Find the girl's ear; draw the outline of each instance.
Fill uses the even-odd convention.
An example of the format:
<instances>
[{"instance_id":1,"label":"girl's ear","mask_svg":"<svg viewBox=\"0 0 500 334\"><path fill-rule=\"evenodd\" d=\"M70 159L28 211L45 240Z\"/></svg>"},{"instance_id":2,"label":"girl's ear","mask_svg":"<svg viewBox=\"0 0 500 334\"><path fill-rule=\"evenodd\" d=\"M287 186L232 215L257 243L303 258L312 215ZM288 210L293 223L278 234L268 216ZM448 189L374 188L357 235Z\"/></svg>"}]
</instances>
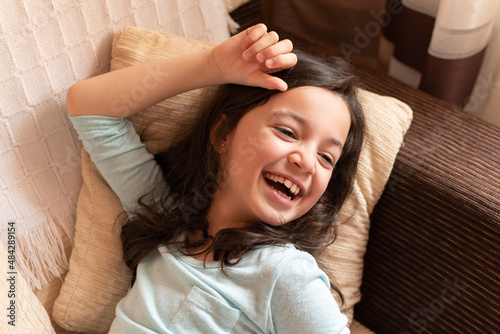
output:
<instances>
[{"instance_id":1,"label":"girl's ear","mask_svg":"<svg viewBox=\"0 0 500 334\"><path fill-rule=\"evenodd\" d=\"M215 151L221 155L226 153L228 148L228 135L226 127L226 115L223 114L219 116L211 130L210 134L210 138L212 146L213 146Z\"/></svg>"}]
</instances>

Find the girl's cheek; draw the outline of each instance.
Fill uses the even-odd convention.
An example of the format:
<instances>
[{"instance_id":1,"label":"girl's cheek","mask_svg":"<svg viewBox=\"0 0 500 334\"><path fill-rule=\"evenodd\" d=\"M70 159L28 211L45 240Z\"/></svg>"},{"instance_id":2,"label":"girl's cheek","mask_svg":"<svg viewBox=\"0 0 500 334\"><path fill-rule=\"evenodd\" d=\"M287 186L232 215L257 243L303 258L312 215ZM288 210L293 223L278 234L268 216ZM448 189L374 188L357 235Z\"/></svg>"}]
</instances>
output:
<instances>
[{"instance_id":1,"label":"girl's cheek","mask_svg":"<svg viewBox=\"0 0 500 334\"><path fill-rule=\"evenodd\" d=\"M268 147L269 144L272 144L273 140L275 139L272 134L269 133L269 131L259 131L257 135L257 139L255 143L255 146L257 149L264 150Z\"/></svg>"},{"instance_id":2,"label":"girl's cheek","mask_svg":"<svg viewBox=\"0 0 500 334\"><path fill-rule=\"evenodd\" d=\"M330 172L326 172L325 175L323 175L321 179L320 193L319 197L321 197L326 190L330 181L332 173Z\"/></svg>"},{"instance_id":3,"label":"girl's cheek","mask_svg":"<svg viewBox=\"0 0 500 334\"><path fill-rule=\"evenodd\" d=\"M244 139L240 141L236 149L245 161L250 162L254 161L256 157L262 153L270 144L270 136L262 131L258 132L244 136L243 135Z\"/></svg>"},{"instance_id":4,"label":"girl's cheek","mask_svg":"<svg viewBox=\"0 0 500 334\"><path fill-rule=\"evenodd\" d=\"M230 175L228 176L237 176L241 175L243 170L241 164L238 162L234 160L230 160L227 164L226 168L226 172Z\"/></svg>"}]
</instances>

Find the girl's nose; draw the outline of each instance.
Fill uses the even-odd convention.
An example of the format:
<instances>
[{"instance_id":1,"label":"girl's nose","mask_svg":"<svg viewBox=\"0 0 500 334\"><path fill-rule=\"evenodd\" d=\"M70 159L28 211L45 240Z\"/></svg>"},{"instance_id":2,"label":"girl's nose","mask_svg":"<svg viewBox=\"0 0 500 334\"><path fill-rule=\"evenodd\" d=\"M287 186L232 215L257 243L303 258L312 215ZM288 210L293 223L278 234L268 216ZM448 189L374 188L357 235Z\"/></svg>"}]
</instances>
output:
<instances>
[{"instance_id":1,"label":"girl's nose","mask_svg":"<svg viewBox=\"0 0 500 334\"><path fill-rule=\"evenodd\" d=\"M315 158L315 154L308 153L307 150L302 150L300 151L296 151L290 154L288 159L290 163L291 163L299 168L301 172L310 174L314 174L315 172L315 168L316 164L315 163L316 159Z\"/></svg>"}]
</instances>

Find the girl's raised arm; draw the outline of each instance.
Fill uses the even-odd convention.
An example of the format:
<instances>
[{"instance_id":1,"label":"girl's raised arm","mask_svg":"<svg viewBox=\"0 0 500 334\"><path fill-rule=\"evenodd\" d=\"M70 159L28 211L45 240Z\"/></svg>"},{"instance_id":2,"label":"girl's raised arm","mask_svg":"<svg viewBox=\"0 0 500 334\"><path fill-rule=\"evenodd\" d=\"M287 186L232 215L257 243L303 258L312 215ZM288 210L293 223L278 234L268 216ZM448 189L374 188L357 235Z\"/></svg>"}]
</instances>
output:
<instances>
[{"instance_id":1,"label":"girl's raised arm","mask_svg":"<svg viewBox=\"0 0 500 334\"><path fill-rule=\"evenodd\" d=\"M172 96L189 90L212 85L231 83L253 86L258 86L270 89L286 90L287 86L285 82L268 74L296 65L297 58L292 52L292 43L288 40L279 41L278 35L274 32L267 32L267 27L262 24L258 24L234 36L217 46L203 50L199 52L149 63L140 64L104 74L76 83L68 89L66 102L69 114L73 116L88 115L95 115L119 117L127 117ZM122 101L126 100L138 87L145 88L140 90L148 92L141 99L134 99L134 104L127 103L128 108L124 108Z\"/></svg>"}]
</instances>

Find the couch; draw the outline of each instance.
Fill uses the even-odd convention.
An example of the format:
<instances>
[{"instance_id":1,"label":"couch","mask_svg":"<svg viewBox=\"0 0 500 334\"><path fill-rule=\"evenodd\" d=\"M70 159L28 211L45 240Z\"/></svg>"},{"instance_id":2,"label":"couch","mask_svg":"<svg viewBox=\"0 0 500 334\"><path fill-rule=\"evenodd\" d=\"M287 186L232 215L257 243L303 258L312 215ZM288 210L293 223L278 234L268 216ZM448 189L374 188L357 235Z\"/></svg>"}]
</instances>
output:
<instances>
[{"instance_id":1,"label":"couch","mask_svg":"<svg viewBox=\"0 0 500 334\"><path fill-rule=\"evenodd\" d=\"M499 328L499 306L498 250L500 205L500 129L469 115L457 108L400 83L384 74L354 62L354 67L365 89L374 93L395 98L410 107L413 112L413 118L401 146L396 142L397 152L388 179L383 182L383 190L370 211L368 243L362 249L363 261L360 300L354 307L354 320L351 325L352 333L455 333L492 333ZM25 332L54 333L71 333L72 329L64 329L52 319L54 300L58 297L62 280L56 279L35 294L19 288L23 283L23 277L18 277L18 319L24 319ZM237 1L227 9L242 28L263 20L258 1ZM63 237L66 254L70 257L74 241L63 231L59 231ZM137 9L147 7L146 2L130 2L130 10L136 15L148 13ZM317 52L335 52L310 43L306 47ZM16 332L2 321L2 332ZM119 21L111 30L115 31L128 25ZM111 44L109 30L101 42ZM95 75L96 69L87 69L86 76ZM147 28L160 29L157 24L151 23ZM157 11L159 2L153 2ZM103 54L110 51L105 46Z\"/></svg>"}]
</instances>

